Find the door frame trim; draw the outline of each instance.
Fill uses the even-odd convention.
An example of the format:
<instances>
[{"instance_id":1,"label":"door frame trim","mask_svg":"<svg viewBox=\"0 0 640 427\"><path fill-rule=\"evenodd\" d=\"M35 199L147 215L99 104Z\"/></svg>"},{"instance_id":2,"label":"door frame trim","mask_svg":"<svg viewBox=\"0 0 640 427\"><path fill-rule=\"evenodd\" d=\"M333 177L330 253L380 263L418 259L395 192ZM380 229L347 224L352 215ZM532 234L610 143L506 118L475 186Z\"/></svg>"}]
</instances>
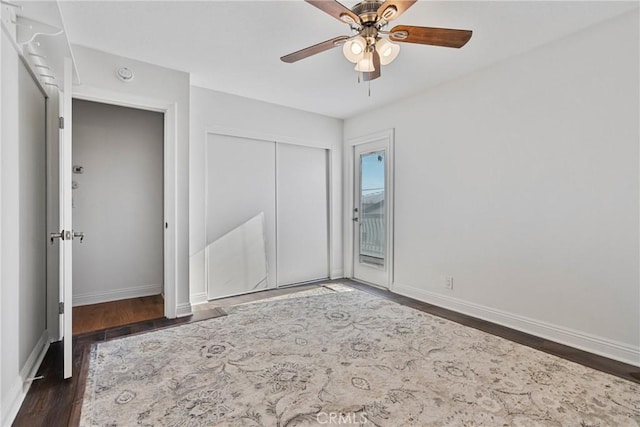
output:
<instances>
[{"instance_id":1,"label":"door frame trim","mask_svg":"<svg viewBox=\"0 0 640 427\"><path fill-rule=\"evenodd\" d=\"M394 247L395 223L394 219L395 199L395 129L391 128L366 135L345 140L344 149L344 175L343 206L345 206L343 221L344 227L344 277L353 279L354 251L354 227L352 219L353 211L355 207L354 200L355 167L354 148L359 145L365 144L382 140L386 140L387 146L387 173L389 181L388 198L389 207L388 212L388 236L387 243L388 265L388 284L387 289L391 291L394 286Z\"/></svg>"},{"instance_id":2,"label":"door frame trim","mask_svg":"<svg viewBox=\"0 0 640 427\"><path fill-rule=\"evenodd\" d=\"M177 228L177 133L178 126L177 119L177 103L102 89L84 85L73 89L72 98L101 103L160 112L164 113L164 139L163 143L164 161L163 168L164 222L170 225L164 229L164 253L163 260L164 270L163 274L164 312L165 318L175 318L178 314L177 275L178 271Z\"/></svg>"}]
</instances>

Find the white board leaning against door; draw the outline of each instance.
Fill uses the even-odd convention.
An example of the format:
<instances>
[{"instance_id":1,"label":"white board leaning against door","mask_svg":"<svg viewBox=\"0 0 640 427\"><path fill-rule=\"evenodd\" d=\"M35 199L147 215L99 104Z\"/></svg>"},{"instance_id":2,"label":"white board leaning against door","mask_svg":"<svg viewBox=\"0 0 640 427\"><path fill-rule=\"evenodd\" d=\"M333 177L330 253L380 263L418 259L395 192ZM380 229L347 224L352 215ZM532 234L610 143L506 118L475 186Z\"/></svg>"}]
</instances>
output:
<instances>
[{"instance_id":1,"label":"white board leaning against door","mask_svg":"<svg viewBox=\"0 0 640 427\"><path fill-rule=\"evenodd\" d=\"M207 247L208 269L209 273L208 278L210 284L219 294L230 295L240 292L266 288L267 269L264 234L264 212L260 213L214 241Z\"/></svg>"}]
</instances>

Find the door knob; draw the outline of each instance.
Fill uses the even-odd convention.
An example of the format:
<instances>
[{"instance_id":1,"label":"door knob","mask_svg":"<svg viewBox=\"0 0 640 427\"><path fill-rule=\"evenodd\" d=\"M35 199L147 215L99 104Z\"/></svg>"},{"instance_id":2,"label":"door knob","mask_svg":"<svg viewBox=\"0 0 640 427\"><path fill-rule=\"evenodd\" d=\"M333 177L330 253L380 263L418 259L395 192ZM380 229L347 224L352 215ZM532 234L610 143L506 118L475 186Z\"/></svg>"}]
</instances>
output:
<instances>
[{"instance_id":1,"label":"door knob","mask_svg":"<svg viewBox=\"0 0 640 427\"><path fill-rule=\"evenodd\" d=\"M49 235L50 239L50 243L53 244L55 239L58 238L64 240L64 231L57 233L50 233Z\"/></svg>"},{"instance_id":2,"label":"door knob","mask_svg":"<svg viewBox=\"0 0 640 427\"><path fill-rule=\"evenodd\" d=\"M73 237L71 232L69 231L62 230L61 232L57 233L50 233L49 236L51 244L53 244L55 239L57 238L63 240L71 240Z\"/></svg>"},{"instance_id":3,"label":"door knob","mask_svg":"<svg viewBox=\"0 0 640 427\"><path fill-rule=\"evenodd\" d=\"M78 232L74 231L73 233L73 237L76 238L80 237L80 243L84 243L83 242L85 236L84 232Z\"/></svg>"}]
</instances>

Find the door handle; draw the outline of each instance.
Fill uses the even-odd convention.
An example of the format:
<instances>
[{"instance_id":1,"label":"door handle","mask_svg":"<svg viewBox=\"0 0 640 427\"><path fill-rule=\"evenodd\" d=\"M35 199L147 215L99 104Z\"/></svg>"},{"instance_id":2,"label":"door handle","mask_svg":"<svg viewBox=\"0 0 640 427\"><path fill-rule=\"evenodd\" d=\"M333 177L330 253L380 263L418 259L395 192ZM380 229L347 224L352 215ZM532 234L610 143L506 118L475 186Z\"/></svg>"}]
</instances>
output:
<instances>
[{"instance_id":1,"label":"door handle","mask_svg":"<svg viewBox=\"0 0 640 427\"><path fill-rule=\"evenodd\" d=\"M351 219L355 222L358 222L359 220L359 218L358 217L354 217Z\"/></svg>"},{"instance_id":2,"label":"door handle","mask_svg":"<svg viewBox=\"0 0 640 427\"><path fill-rule=\"evenodd\" d=\"M64 230L58 233L50 233L49 235L50 239L50 243L53 244L55 239L58 238L62 240L64 240Z\"/></svg>"},{"instance_id":3,"label":"door handle","mask_svg":"<svg viewBox=\"0 0 640 427\"><path fill-rule=\"evenodd\" d=\"M53 244L55 239L67 240L71 240L74 238L80 238L80 243L82 243L84 239L85 235L84 232L78 232L74 231L73 233L71 232L62 230L61 232L57 233L49 233L50 243Z\"/></svg>"}]
</instances>

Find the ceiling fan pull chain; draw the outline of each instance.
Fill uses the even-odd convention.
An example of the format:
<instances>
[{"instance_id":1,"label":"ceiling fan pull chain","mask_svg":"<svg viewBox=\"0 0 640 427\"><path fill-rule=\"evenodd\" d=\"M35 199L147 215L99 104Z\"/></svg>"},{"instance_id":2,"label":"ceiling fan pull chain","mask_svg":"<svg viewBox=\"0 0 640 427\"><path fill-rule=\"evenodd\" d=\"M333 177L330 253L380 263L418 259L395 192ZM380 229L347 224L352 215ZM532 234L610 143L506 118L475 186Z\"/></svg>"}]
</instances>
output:
<instances>
[{"instance_id":1,"label":"ceiling fan pull chain","mask_svg":"<svg viewBox=\"0 0 640 427\"><path fill-rule=\"evenodd\" d=\"M368 84L368 95L370 98L371 94L371 82L369 79Z\"/></svg>"}]
</instances>

